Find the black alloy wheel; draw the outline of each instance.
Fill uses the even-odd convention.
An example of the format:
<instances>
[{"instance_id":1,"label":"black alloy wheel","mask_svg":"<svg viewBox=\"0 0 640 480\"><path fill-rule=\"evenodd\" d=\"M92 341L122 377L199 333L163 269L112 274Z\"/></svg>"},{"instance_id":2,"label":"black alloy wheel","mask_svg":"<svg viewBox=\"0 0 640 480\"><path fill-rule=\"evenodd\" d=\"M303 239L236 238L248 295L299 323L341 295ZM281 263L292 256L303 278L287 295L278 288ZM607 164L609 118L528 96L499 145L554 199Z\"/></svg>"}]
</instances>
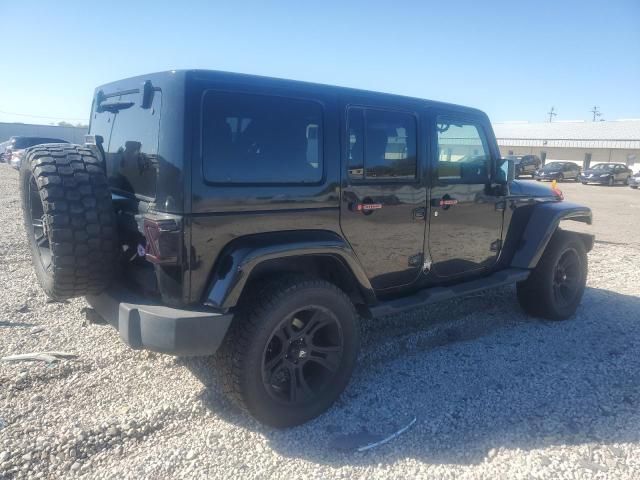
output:
<instances>
[{"instance_id":1,"label":"black alloy wheel","mask_svg":"<svg viewBox=\"0 0 640 480\"><path fill-rule=\"evenodd\" d=\"M215 368L221 375L223 389L231 401L263 423L280 428L286 428L301 424L321 414L329 408L347 386L356 363L360 341L360 330L358 316L351 300L341 289L326 280L293 274L253 284L235 317L223 344L215 357Z\"/></svg>"},{"instance_id":2,"label":"black alloy wheel","mask_svg":"<svg viewBox=\"0 0 640 480\"><path fill-rule=\"evenodd\" d=\"M45 216L44 208L36 182L33 176L29 178L28 187L28 206L27 211L31 228L29 234L32 236L38 255L35 259L39 264L42 269L46 271L50 270L52 261L49 237L49 229L46 214Z\"/></svg>"},{"instance_id":3,"label":"black alloy wheel","mask_svg":"<svg viewBox=\"0 0 640 480\"><path fill-rule=\"evenodd\" d=\"M578 254L575 249L568 249L563 252L556 265L553 280L553 294L558 306L563 309L571 305L581 290L580 281L582 274L582 264Z\"/></svg>"},{"instance_id":4,"label":"black alloy wheel","mask_svg":"<svg viewBox=\"0 0 640 480\"><path fill-rule=\"evenodd\" d=\"M344 346L342 329L335 315L327 309L320 306L309 306L292 314L283 320L272 333L263 355L262 372L264 387L272 397L281 402L292 405L302 405L314 399L334 378L339 368Z\"/></svg>"}]
</instances>

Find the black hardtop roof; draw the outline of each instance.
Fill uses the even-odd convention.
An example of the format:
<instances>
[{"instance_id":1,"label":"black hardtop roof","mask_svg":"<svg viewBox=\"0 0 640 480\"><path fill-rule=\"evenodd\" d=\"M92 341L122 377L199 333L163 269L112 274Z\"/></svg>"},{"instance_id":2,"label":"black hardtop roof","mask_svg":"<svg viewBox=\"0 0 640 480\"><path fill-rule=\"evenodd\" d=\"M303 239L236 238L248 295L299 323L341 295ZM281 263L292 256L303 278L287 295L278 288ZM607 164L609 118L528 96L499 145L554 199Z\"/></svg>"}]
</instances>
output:
<instances>
[{"instance_id":1,"label":"black hardtop roof","mask_svg":"<svg viewBox=\"0 0 640 480\"><path fill-rule=\"evenodd\" d=\"M243 84L250 86L262 85L269 87L277 87L293 89L301 89L326 93L334 93L338 95L351 95L359 97L370 97L391 100L396 99L402 102L409 102L421 104L426 107L451 109L475 115L487 116L484 112L478 109L450 103L435 101L419 98L387 93L301 81L247 74L211 70L191 69L158 72L127 78L102 85L96 88L96 92L102 90L104 94L111 95L119 91L124 91L136 88L147 80L161 88L164 83L187 78L206 81Z\"/></svg>"}]
</instances>

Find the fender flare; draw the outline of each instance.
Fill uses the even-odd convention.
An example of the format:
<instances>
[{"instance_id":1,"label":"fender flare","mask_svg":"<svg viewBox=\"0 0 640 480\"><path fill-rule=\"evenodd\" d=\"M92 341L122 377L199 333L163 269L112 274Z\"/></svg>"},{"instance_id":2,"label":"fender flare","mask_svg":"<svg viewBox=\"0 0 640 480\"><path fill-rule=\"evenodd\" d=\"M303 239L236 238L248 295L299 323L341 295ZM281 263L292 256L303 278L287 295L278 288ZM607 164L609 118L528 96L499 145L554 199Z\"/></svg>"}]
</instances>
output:
<instances>
[{"instance_id":1,"label":"fender flare","mask_svg":"<svg viewBox=\"0 0 640 480\"><path fill-rule=\"evenodd\" d=\"M588 207L568 202L547 202L538 204L534 208L511 261L511 267L531 269L535 268L551 238L562 220L571 220L592 224L592 212ZM594 235L579 233L585 243L585 248L589 251L593 247Z\"/></svg>"},{"instance_id":2,"label":"fender flare","mask_svg":"<svg viewBox=\"0 0 640 480\"><path fill-rule=\"evenodd\" d=\"M353 276L366 303L370 304L376 301L375 293L359 260L347 242L336 233L328 231L306 231L302 232L285 232L247 236L234 240L227 245L216 261L206 295L205 304L214 308L226 311L236 305L251 274L260 264L272 260L304 256L330 256L341 261Z\"/></svg>"}]
</instances>

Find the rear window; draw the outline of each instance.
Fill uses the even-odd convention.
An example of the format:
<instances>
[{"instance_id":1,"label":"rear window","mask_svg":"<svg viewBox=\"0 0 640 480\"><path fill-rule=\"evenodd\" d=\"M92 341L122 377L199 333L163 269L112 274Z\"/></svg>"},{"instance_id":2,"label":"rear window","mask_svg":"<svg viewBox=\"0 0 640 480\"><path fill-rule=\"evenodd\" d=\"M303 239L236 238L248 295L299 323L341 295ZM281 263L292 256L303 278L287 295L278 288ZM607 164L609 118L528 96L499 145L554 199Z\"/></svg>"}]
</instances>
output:
<instances>
[{"instance_id":1,"label":"rear window","mask_svg":"<svg viewBox=\"0 0 640 480\"><path fill-rule=\"evenodd\" d=\"M159 125L162 98L161 91L155 90L153 96L153 100L150 108L140 108L140 95L136 93L108 98L108 102L134 102L131 106L112 112L104 111L99 113L94 111L91 126L91 134L103 137L106 156L106 165L108 180L111 187L121 192L149 198L155 198L159 159L158 153Z\"/></svg>"},{"instance_id":2,"label":"rear window","mask_svg":"<svg viewBox=\"0 0 640 480\"><path fill-rule=\"evenodd\" d=\"M294 183L318 183L323 177L322 157L322 107L317 102L288 98L251 94L228 93L209 91L204 94L202 122L202 156L204 176L207 181L218 183L257 183L261 184Z\"/></svg>"}]
</instances>

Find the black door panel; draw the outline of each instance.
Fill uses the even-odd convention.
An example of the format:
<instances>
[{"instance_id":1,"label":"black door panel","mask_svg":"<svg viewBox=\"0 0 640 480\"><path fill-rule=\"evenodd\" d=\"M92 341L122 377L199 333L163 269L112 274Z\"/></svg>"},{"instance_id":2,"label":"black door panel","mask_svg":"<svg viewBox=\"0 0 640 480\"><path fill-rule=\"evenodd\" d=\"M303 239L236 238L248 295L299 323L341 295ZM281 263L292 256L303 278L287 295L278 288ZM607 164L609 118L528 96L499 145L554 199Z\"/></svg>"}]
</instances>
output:
<instances>
[{"instance_id":1,"label":"black door panel","mask_svg":"<svg viewBox=\"0 0 640 480\"><path fill-rule=\"evenodd\" d=\"M433 151L437 153L433 159L434 179L430 194L429 240L428 245L433 275L438 278L447 278L487 269L494 265L501 246L504 199L492 193L498 190L491 184L494 165L492 158L493 154L482 121L477 119L458 118L454 115L438 115L433 126Z\"/></svg>"},{"instance_id":2,"label":"black door panel","mask_svg":"<svg viewBox=\"0 0 640 480\"><path fill-rule=\"evenodd\" d=\"M426 218L426 188L419 175L418 160L418 129L416 116L411 113L372 108L356 107L348 109L345 143L343 150L345 183L343 182L341 209L341 228L363 266L374 289L383 290L410 284L418 278L423 264L423 253Z\"/></svg>"}]
</instances>

